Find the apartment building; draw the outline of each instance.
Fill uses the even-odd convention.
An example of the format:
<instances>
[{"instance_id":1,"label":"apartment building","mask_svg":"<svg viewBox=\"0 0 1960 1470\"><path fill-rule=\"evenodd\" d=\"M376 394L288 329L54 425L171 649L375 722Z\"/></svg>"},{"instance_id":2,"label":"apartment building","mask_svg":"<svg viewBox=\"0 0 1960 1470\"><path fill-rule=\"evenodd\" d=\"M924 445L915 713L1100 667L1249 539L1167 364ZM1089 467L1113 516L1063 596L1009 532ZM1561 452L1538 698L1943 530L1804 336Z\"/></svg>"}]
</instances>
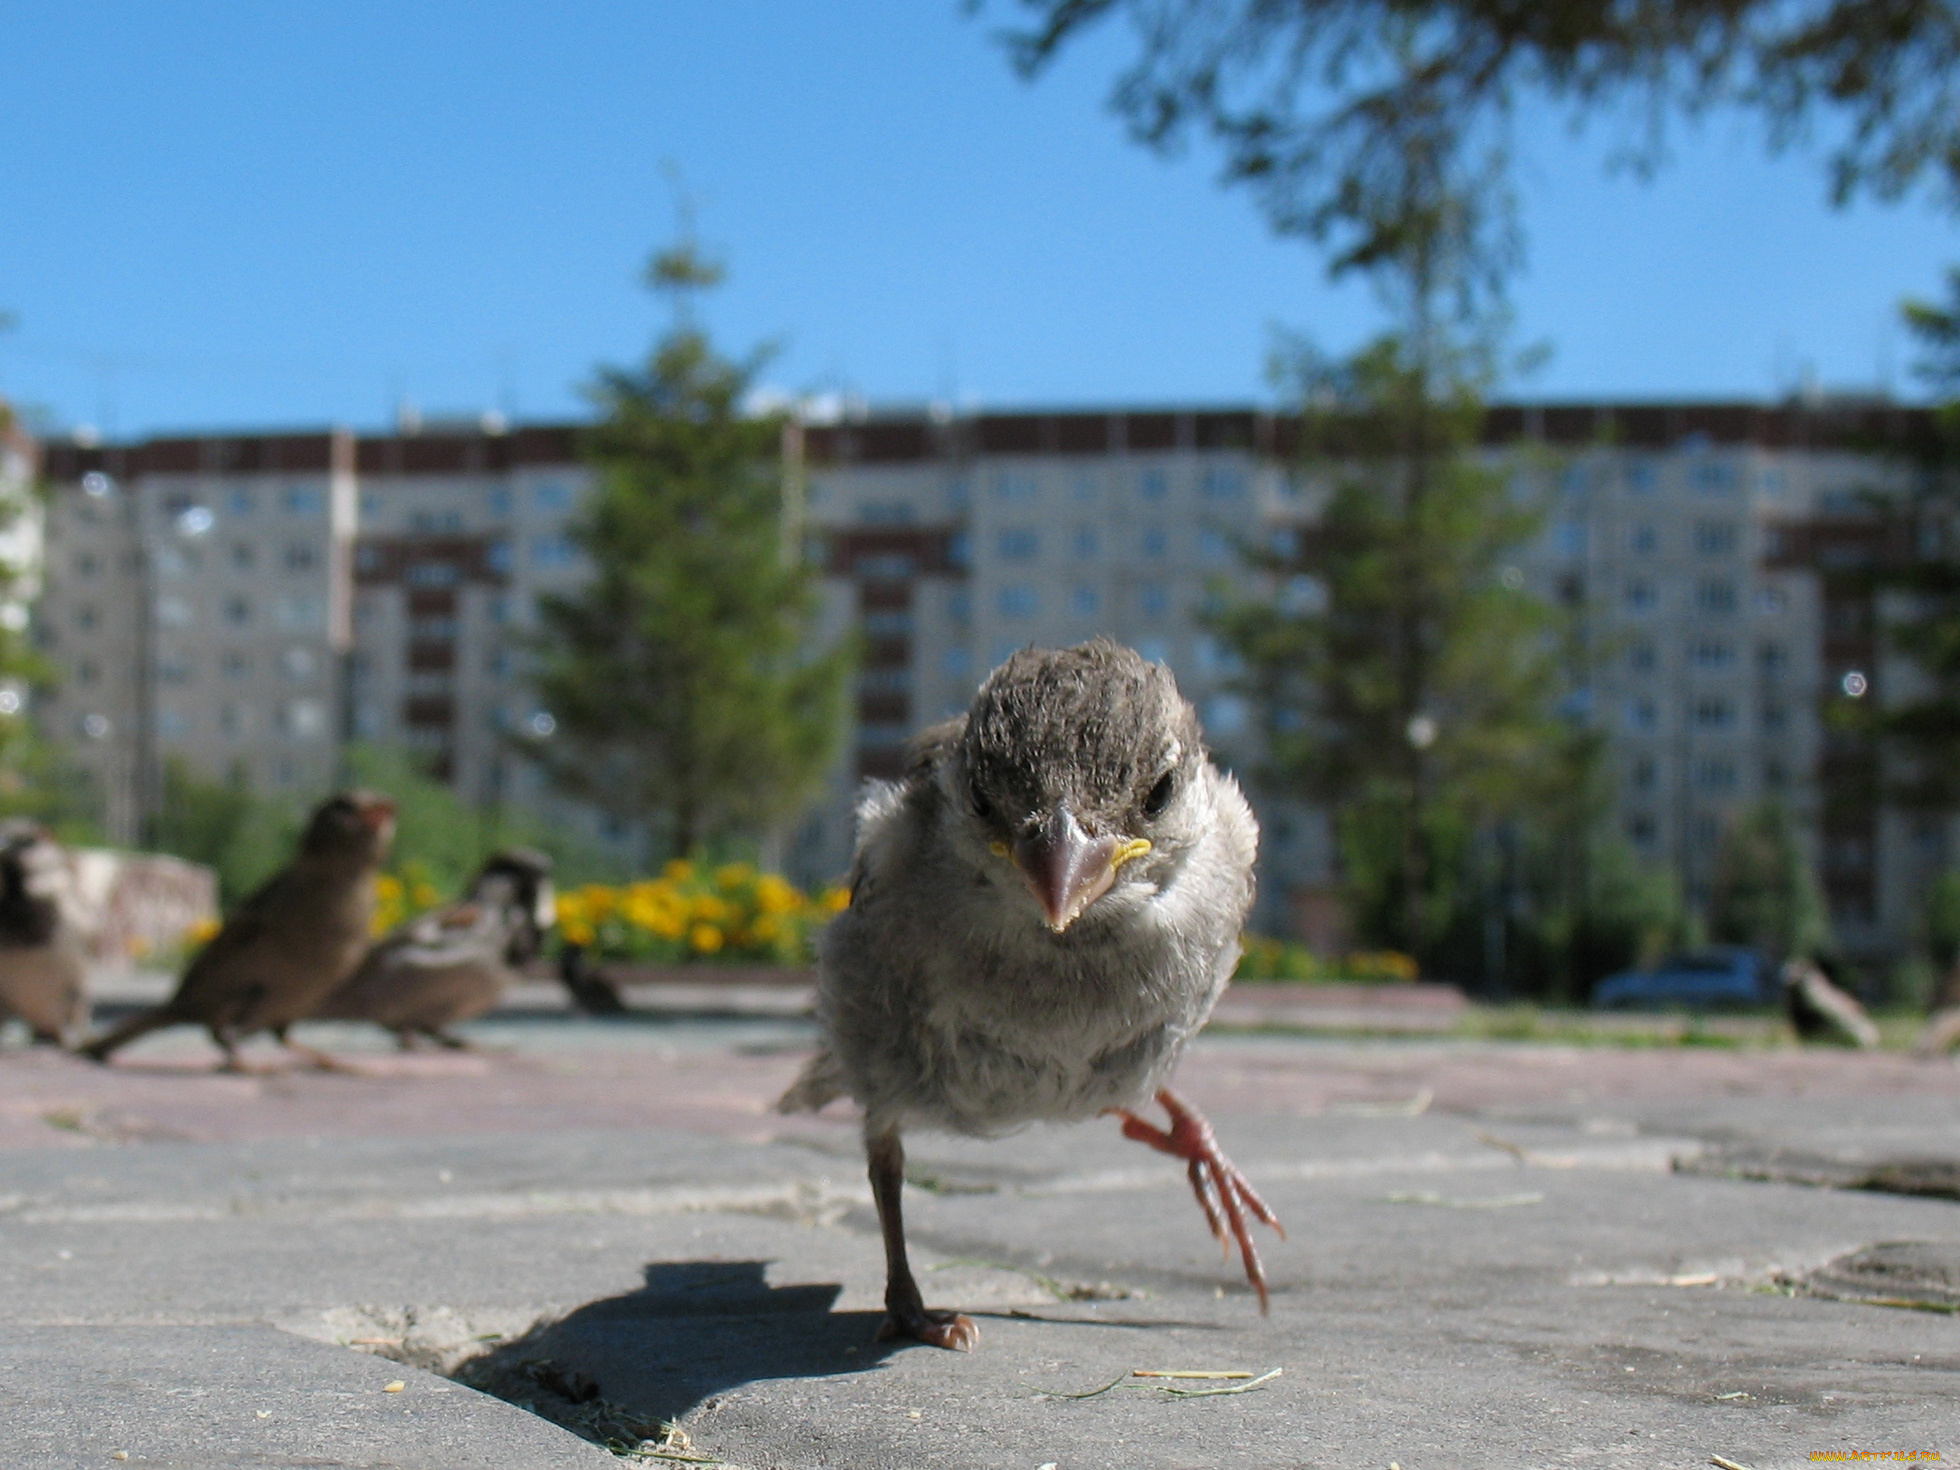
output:
<instances>
[{"instance_id":1,"label":"apartment building","mask_svg":"<svg viewBox=\"0 0 1960 1470\"><path fill-rule=\"evenodd\" d=\"M39 639L65 676L39 709L44 726L64 736L103 794L111 837L132 842L156 803L165 763L176 760L209 779L240 773L258 789L312 795L335 781L341 747L351 738L410 747L469 800L551 802L529 769L514 769L500 732L536 715L520 680L512 633L529 625L539 594L575 581L578 569L563 527L588 481L569 428L498 432L470 429L360 438L348 433L218 436L106 447L48 446L47 586L40 605Z\"/></svg>"},{"instance_id":2,"label":"apartment building","mask_svg":"<svg viewBox=\"0 0 1960 1470\"><path fill-rule=\"evenodd\" d=\"M583 573L564 528L590 482L571 427L467 426L392 435L259 435L47 450L50 499L41 635L68 677L41 712L99 778L121 833L151 806L162 761L176 756L212 776L240 766L263 788L313 791L331 779L337 745L348 737L409 746L469 800L518 802L623 841L617 820L560 804L502 738L511 727L550 728L523 681L522 639L543 593L574 587ZM1883 948L1911 934L1920 885L1948 854L1946 826L1889 810L1876 798L1875 753L1826 728L1830 699L1886 697L1904 688L1867 584L1854 574L1890 533L1869 496L1897 490L1897 473L1871 446L1907 433L1916 416L1887 406L1586 405L1500 407L1488 417L1485 452L1546 515L1544 535L1519 557L1518 581L1583 612L1593 673L1568 708L1608 734L1621 830L1643 854L1675 865L1691 894L1704 892L1723 826L1766 795L1786 801L1808 824L1840 932L1854 947ZM1111 635L1174 669L1221 758L1251 777L1258 758L1251 712L1235 692L1232 656L1204 631L1200 611L1217 586L1242 580L1240 546L1311 526L1318 510L1313 478L1296 473L1292 424L1247 410L885 415L804 430L805 520L825 575L828 633L856 626L863 648L847 756L788 852L799 877L828 878L848 863L851 798L863 777L895 774L911 734L964 708L984 673L1014 649ZM1257 794L1265 829L1260 923L1275 930L1310 928L1335 872L1320 815Z\"/></svg>"}]
</instances>

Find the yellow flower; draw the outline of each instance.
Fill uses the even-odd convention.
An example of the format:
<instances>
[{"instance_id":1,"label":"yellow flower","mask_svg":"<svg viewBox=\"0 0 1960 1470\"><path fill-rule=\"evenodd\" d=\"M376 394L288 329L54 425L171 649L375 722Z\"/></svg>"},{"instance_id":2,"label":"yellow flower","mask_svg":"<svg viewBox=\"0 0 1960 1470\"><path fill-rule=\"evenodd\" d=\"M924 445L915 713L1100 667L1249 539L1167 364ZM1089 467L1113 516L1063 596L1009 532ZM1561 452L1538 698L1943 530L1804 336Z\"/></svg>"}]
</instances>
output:
<instances>
[{"instance_id":1,"label":"yellow flower","mask_svg":"<svg viewBox=\"0 0 1960 1470\"><path fill-rule=\"evenodd\" d=\"M439 899L439 894L434 885L426 881L418 881L413 885L412 894L414 903L420 908L429 908L435 906Z\"/></svg>"},{"instance_id":2,"label":"yellow flower","mask_svg":"<svg viewBox=\"0 0 1960 1470\"><path fill-rule=\"evenodd\" d=\"M376 894L378 902L399 902L403 895L404 888L401 880L394 875L383 873L376 880Z\"/></svg>"},{"instance_id":3,"label":"yellow flower","mask_svg":"<svg viewBox=\"0 0 1960 1470\"><path fill-rule=\"evenodd\" d=\"M849 907L851 897L849 889L841 887L831 887L823 892L819 900L819 905L826 913L836 914Z\"/></svg>"},{"instance_id":4,"label":"yellow flower","mask_svg":"<svg viewBox=\"0 0 1960 1470\"><path fill-rule=\"evenodd\" d=\"M202 945L215 936L222 926L219 920L214 917L205 917L192 924L186 934L186 942L193 945Z\"/></svg>"},{"instance_id":5,"label":"yellow flower","mask_svg":"<svg viewBox=\"0 0 1960 1470\"><path fill-rule=\"evenodd\" d=\"M682 859L674 859L664 865L663 874L668 881L676 883L687 881L694 876L694 867L689 861Z\"/></svg>"},{"instance_id":6,"label":"yellow flower","mask_svg":"<svg viewBox=\"0 0 1960 1470\"><path fill-rule=\"evenodd\" d=\"M710 924L697 922L689 932L689 942L695 950L705 954L711 954L721 950L724 942L722 931Z\"/></svg>"},{"instance_id":7,"label":"yellow flower","mask_svg":"<svg viewBox=\"0 0 1960 1470\"><path fill-rule=\"evenodd\" d=\"M582 946L590 945L596 937L596 933L592 926L581 919L576 919L561 923L561 929L563 936L568 942Z\"/></svg>"},{"instance_id":8,"label":"yellow flower","mask_svg":"<svg viewBox=\"0 0 1960 1470\"><path fill-rule=\"evenodd\" d=\"M714 876L717 886L725 890L738 888L753 880L757 874L753 865L742 863L723 865L715 870Z\"/></svg>"},{"instance_id":9,"label":"yellow flower","mask_svg":"<svg viewBox=\"0 0 1960 1470\"><path fill-rule=\"evenodd\" d=\"M794 912L804 904L803 895L792 885L777 875L769 874L758 878L756 885L756 906L765 914L782 914Z\"/></svg>"},{"instance_id":10,"label":"yellow flower","mask_svg":"<svg viewBox=\"0 0 1960 1470\"><path fill-rule=\"evenodd\" d=\"M718 922L731 917L732 908L724 899L712 894L704 894L696 896L692 906L694 915L697 919Z\"/></svg>"}]
</instances>

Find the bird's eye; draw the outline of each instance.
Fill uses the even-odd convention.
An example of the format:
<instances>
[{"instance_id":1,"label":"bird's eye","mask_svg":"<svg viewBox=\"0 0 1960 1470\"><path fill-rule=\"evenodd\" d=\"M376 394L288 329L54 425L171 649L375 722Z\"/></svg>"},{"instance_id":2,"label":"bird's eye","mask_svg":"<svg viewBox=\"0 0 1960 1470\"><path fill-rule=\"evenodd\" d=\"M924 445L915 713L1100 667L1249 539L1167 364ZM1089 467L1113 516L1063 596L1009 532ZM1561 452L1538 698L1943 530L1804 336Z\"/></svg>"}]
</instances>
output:
<instances>
[{"instance_id":1,"label":"bird's eye","mask_svg":"<svg viewBox=\"0 0 1960 1470\"><path fill-rule=\"evenodd\" d=\"M987 820L993 816L993 809L976 777L969 784L969 794L972 812L978 819Z\"/></svg>"},{"instance_id":2,"label":"bird's eye","mask_svg":"<svg viewBox=\"0 0 1960 1470\"><path fill-rule=\"evenodd\" d=\"M1175 772L1166 772L1156 783L1146 797L1142 809L1145 815L1153 818L1161 815L1168 805L1174 793L1175 787Z\"/></svg>"}]
</instances>

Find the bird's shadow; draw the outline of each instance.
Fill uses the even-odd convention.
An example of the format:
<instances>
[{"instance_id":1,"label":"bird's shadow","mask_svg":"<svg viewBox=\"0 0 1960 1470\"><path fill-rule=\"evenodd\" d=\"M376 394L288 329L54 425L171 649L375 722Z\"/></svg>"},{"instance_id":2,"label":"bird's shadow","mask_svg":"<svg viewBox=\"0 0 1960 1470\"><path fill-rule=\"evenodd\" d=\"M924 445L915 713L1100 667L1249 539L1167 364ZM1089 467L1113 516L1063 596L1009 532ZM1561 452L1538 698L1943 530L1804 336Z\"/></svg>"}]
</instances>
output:
<instances>
[{"instance_id":1,"label":"bird's shadow","mask_svg":"<svg viewBox=\"0 0 1960 1470\"><path fill-rule=\"evenodd\" d=\"M882 1312L832 1312L842 1286L834 1284L770 1286L763 1261L667 1261L647 1264L644 1287L627 1294L593 1301L467 1361L455 1374L458 1380L540 1414L589 1439L614 1446L659 1436L663 1426L723 1391L758 1380L819 1377L861 1372L876 1366L905 1343L877 1341Z\"/></svg>"}]
</instances>

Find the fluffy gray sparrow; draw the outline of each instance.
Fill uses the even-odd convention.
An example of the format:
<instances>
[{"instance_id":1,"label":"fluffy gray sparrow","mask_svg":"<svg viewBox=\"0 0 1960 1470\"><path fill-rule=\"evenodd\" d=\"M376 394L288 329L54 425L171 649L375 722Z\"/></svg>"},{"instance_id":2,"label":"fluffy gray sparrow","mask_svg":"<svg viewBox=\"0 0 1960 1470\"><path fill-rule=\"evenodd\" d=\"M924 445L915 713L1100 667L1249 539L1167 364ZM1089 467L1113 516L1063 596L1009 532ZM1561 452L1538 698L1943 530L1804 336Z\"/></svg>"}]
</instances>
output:
<instances>
[{"instance_id":1,"label":"fluffy gray sparrow","mask_svg":"<svg viewBox=\"0 0 1960 1470\"><path fill-rule=\"evenodd\" d=\"M12 1015L24 1021L36 1041L70 1045L86 1028L89 1008L85 990L85 959L83 938L76 920L76 877L70 855L45 829L29 819L12 819L0 824L0 1022Z\"/></svg>"},{"instance_id":2,"label":"fluffy gray sparrow","mask_svg":"<svg viewBox=\"0 0 1960 1470\"><path fill-rule=\"evenodd\" d=\"M294 859L245 900L189 964L172 999L163 1006L132 1017L80 1051L97 1062L147 1032L178 1023L203 1024L225 1054L227 1068L241 1071L236 1043L256 1031L267 1030L287 1046L323 1066L332 1060L288 1040L287 1027L310 1014L353 971L367 948L375 898L375 880L393 835L395 805L382 796L354 791L329 798L313 812Z\"/></svg>"},{"instance_id":3,"label":"fluffy gray sparrow","mask_svg":"<svg viewBox=\"0 0 1960 1470\"><path fill-rule=\"evenodd\" d=\"M822 934L819 961L820 1050L777 1106L810 1111L846 1094L862 1105L870 1173L889 1267L884 1334L967 1350L979 1335L970 1318L926 1309L907 1262L900 1207L903 1129L916 1126L991 1137L1037 1121L1069 1122L1114 1112L1127 1135L1182 1158L1213 1235L1236 1240L1264 1311L1268 1293L1245 1217L1279 1222L1218 1148L1208 1123L1164 1086L1185 1043L1199 1030L1234 969L1251 892L1258 827L1236 783L1210 763L1195 714L1165 669L1105 640L1062 651L1022 650L991 674L966 716L924 732L901 781L870 784L860 804L851 904ZM1135 1113L1154 1097L1171 1116L1166 1130Z\"/></svg>"},{"instance_id":4,"label":"fluffy gray sparrow","mask_svg":"<svg viewBox=\"0 0 1960 1470\"><path fill-rule=\"evenodd\" d=\"M491 1009L520 978L517 968L535 957L556 917L550 858L530 850L512 849L492 855L458 901L405 922L371 948L357 971L313 1014L316 1019L368 1020L394 1031L405 1049L423 1035L452 1048L467 1044L447 1029Z\"/></svg>"}]
</instances>

